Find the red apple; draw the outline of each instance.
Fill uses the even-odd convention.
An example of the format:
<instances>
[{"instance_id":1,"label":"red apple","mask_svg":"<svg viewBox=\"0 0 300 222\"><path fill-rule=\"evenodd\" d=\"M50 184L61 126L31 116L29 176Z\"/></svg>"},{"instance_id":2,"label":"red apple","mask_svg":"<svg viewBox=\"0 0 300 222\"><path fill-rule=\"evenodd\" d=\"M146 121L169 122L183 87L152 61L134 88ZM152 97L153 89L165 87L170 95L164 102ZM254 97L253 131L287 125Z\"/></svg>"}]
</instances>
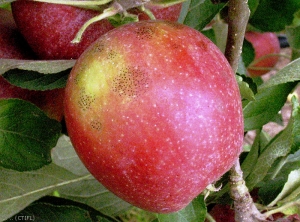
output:
<instances>
[{"instance_id":1,"label":"red apple","mask_svg":"<svg viewBox=\"0 0 300 222\"><path fill-rule=\"evenodd\" d=\"M270 71L276 64L279 58L278 54L280 53L280 44L276 34L271 32L260 33L251 31L252 32L246 32L245 37L245 39L251 43L254 49L255 55L254 61L247 67L248 73L249 71L250 76L260 76Z\"/></svg>"},{"instance_id":2,"label":"red apple","mask_svg":"<svg viewBox=\"0 0 300 222\"><path fill-rule=\"evenodd\" d=\"M24 89L14 86L9 83L0 75L0 99L9 98L16 98L23 99L29 101L33 103L46 112L48 116L57 120L61 121L63 117L63 107L64 89L59 89L43 91L36 91ZM11 59L34 59L35 57L26 42L16 28L16 25L14 24L13 17L10 11L2 9L0 9L0 58Z\"/></svg>"},{"instance_id":3,"label":"red apple","mask_svg":"<svg viewBox=\"0 0 300 222\"><path fill-rule=\"evenodd\" d=\"M17 28L12 15L10 11L5 9L0 9L0 58L6 58L27 59L34 58L34 55L32 51L21 34L20 33Z\"/></svg>"},{"instance_id":4,"label":"red apple","mask_svg":"<svg viewBox=\"0 0 300 222\"><path fill-rule=\"evenodd\" d=\"M176 4L172 6L163 8L158 6L148 4L146 7L151 10L151 11L157 20L160 20L175 21L173 22L177 21L180 15L182 4ZM149 16L138 9L135 8L128 11L131 13L139 15L139 20L148 20L150 19Z\"/></svg>"},{"instance_id":5,"label":"red apple","mask_svg":"<svg viewBox=\"0 0 300 222\"><path fill-rule=\"evenodd\" d=\"M235 222L235 216L234 209L229 205L216 204L209 212L209 214L213 217L216 222ZM208 222L207 219L206 222Z\"/></svg>"},{"instance_id":6,"label":"red apple","mask_svg":"<svg viewBox=\"0 0 300 222\"><path fill-rule=\"evenodd\" d=\"M84 33L80 43L71 43L79 30L85 22L99 14L99 12L66 5L45 3L23 0L19 0L12 3L12 9L16 23L21 32L26 39L33 50L42 59L77 59L82 52L94 41L101 35L114 28L107 19L101 21L90 25ZM172 6L168 9L161 9L155 8L153 12L159 19L166 19L170 18L171 20L178 19L180 13L181 5ZM140 14L141 19L150 19L146 16L142 15L141 11L134 11Z\"/></svg>"},{"instance_id":7,"label":"red apple","mask_svg":"<svg viewBox=\"0 0 300 222\"><path fill-rule=\"evenodd\" d=\"M2 77L0 77L0 99L11 98L17 98L25 100L31 102L37 106L41 109L51 118L61 121L63 117L63 107L64 93L64 89L59 89L43 91L39 91L29 90L14 86L9 83Z\"/></svg>"},{"instance_id":8,"label":"red apple","mask_svg":"<svg viewBox=\"0 0 300 222\"><path fill-rule=\"evenodd\" d=\"M121 198L134 205L149 211L164 213L178 211L184 207L210 184L219 179L233 164L240 154L243 140L243 121L240 95L233 71L222 53L209 39L194 29L177 23L158 21L143 21L122 26L107 33L94 42L79 58L72 70L66 86L65 107L65 116L68 132L75 149L88 170L107 188Z\"/></svg>"}]
</instances>

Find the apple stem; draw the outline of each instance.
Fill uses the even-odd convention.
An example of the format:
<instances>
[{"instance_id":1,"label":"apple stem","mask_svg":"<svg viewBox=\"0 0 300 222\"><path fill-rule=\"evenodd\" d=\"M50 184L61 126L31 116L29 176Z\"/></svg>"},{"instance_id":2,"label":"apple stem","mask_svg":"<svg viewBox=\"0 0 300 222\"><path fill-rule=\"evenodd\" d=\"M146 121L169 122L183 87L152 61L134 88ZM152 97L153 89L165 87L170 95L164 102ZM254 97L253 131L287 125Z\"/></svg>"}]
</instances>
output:
<instances>
[{"instance_id":1,"label":"apple stem","mask_svg":"<svg viewBox=\"0 0 300 222\"><path fill-rule=\"evenodd\" d=\"M120 9L114 7L110 7L106 9L101 14L92 18L85 23L80 29L77 33L75 37L71 42L74 43L79 43L84 32L88 27L89 26L93 23L109 17L117 14L120 10Z\"/></svg>"},{"instance_id":2,"label":"apple stem","mask_svg":"<svg viewBox=\"0 0 300 222\"><path fill-rule=\"evenodd\" d=\"M143 5L139 7L141 11L145 12L149 17L151 20L155 20L156 19L154 15L151 11L151 10L147 8Z\"/></svg>"}]
</instances>

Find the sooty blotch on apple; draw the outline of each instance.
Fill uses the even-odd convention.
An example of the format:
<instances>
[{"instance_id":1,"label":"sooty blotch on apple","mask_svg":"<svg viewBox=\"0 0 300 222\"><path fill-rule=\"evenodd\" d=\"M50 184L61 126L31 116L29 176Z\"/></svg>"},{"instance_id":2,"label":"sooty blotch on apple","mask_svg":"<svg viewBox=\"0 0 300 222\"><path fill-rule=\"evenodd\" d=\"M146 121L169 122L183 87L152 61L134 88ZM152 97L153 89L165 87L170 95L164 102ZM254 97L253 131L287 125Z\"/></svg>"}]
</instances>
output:
<instances>
[{"instance_id":1,"label":"sooty blotch on apple","mask_svg":"<svg viewBox=\"0 0 300 222\"><path fill-rule=\"evenodd\" d=\"M113 80L113 85L112 90L117 93L121 96L127 97L134 98L138 96L147 91L150 81L148 76L146 72L143 71L137 67L126 67L122 69L121 69L119 73Z\"/></svg>"},{"instance_id":2,"label":"sooty blotch on apple","mask_svg":"<svg viewBox=\"0 0 300 222\"><path fill-rule=\"evenodd\" d=\"M136 33L138 39L141 40L148 40L152 38L155 32L155 28L150 26L146 27L148 26L141 26L143 27L138 27Z\"/></svg>"},{"instance_id":3,"label":"sooty blotch on apple","mask_svg":"<svg viewBox=\"0 0 300 222\"><path fill-rule=\"evenodd\" d=\"M105 47L105 45L104 41L96 41L94 44L93 48L92 46L92 50L94 53L98 53L103 51Z\"/></svg>"},{"instance_id":4,"label":"sooty blotch on apple","mask_svg":"<svg viewBox=\"0 0 300 222\"><path fill-rule=\"evenodd\" d=\"M203 41L200 40L196 42L196 46L200 48L201 48L202 51L208 51L208 47L209 47L207 43Z\"/></svg>"},{"instance_id":5,"label":"sooty blotch on apple","mask_svg":"<svg viewBox=\"0 0 300 222\"><path fill-rule=\"evenodd\" d=\"M92 120L90 123L91 127L96 130L99 131L101 131L102 127L102 123L100 121L96 120Z\"/></svg>"},{"instance_id":6,"label":"sooty blotch on apple","mask_svg":"<svg viewBox=\"0 0 300 222\"><path fill-rule=\"evenodd\" d=\"M116 58L118 54L116 51L112 50L110 50L107 54L107 59L112 60Z\"/></svg>"},{"instance_id":7,"label":"sooty blotch on apple","mask_svg":"<svg viewBox=\"0 0 300 222\"><path fill-rule=\"evenodd\" d=\"M74 80L73 80L76 85L78 85L80 81L80 76L82 76L78 74L74 76ZM86 67L80 67L80 71L81 69L80 73L81 71L82 73L85 68Z\"/></svg>"},{"instance_id":8,"label":"sooty blotch on apple","mask_svg":"<svg viewBox=\"0 0 300 222\"><path fill-rule=\"evenodd\" d=\"M170 48L174 50L180 50L182 48L181 45L175 42L171 43L170 44Z\"/></svg>"},{"instance_id":9,"label":"sooty blotch on apple","mask_svg":"<svg viewBox=\"0 0 300 222\"><path fill-rule=\"evenodd\" d=\"M93 95L88 95L85 91L85 89L81 89L80 92L80 94L78 104L81 109L85 111L89 109L91 105L95 100L95 96Z\"/></svg>"}]
</instances>

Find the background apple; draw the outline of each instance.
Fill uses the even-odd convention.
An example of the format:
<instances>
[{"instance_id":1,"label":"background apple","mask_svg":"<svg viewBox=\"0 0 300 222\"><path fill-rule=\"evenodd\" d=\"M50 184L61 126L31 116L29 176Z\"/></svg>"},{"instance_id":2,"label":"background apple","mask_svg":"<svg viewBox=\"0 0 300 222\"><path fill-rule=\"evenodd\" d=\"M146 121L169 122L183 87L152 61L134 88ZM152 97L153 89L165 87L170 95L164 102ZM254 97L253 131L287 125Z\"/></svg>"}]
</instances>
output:
<instances>
[{"instance_id":1,"label":"background apple","mask_svg":"<svg viewBox=\"0 0 300 222\"><path fill-rule=\"evenodd\" d=\"M210 215L214 218L215 222L235 222L235 215L234 210L230 205L216 204L209 212ZM209 222L207 219L205 222Z\"/></svg>"},{"instance_id":2,"label":"background apple","mask_svg":"<svg viewBox=\"0 0 300 222\"><path fill-rule=\"evenodd\" d=\"M8 58L29 59L33 59L35 58L34 54L31 49L26 42L26 41L20 33L17 28L12 15L10 11L5 9L0 8L0 58Z\"/></svg>"},{"instance_id":3,"label":"background apple","mask_svg":"<svg viewBox=\"0 0 300 222\"><path fill-rule=\"evenodd\" d=\"M61 121L63 117L63 107L64 89L59 89L43 91L36 91L24 89L14 86L9 83L0 75L0 99L7 98L17 98L29 101L33 103L46 112L48 116L57 120ZM14 23L12 15L10 11L4 9L0 9L0 58L11 59L34 59L35 56L26 42L22 36L17 29Z\"/></svg>"},{"instance_id":4,"label":"background apple","mask_svg":"<svg viewBox=\"0 0 300 222\"><path fill-rule=\"evenodd\" d=\"M176 4L172 6L168 7L161 7L149 4L146 4L146 7L151 10L151 11L157 20L164 20L173 21L177 21L180 15L182 4ZM136 8L129 10L129 12L135 14L139 15L139 20L148 20L150 19L148 15L140 10Z\"/></svg>"},{"instance_id":5,"label":"background apple","mask_svg":"<svg viewBox=\"0 0 300 222\"><path fill-rule=\"evenodd\" d=\"M37 106L45 112L49 117L58 120L56 121L61 121L63 118L63 107L64 93L64 89L58 89L43 91L39 91L29 90L14 86L9 83L2 77L0 77L0 99L19 98L31 102Z\"/></svg>"},{"instance_id":6,"label":"background apple","mask_svg":"<svg viewBox=\"0 0 300 222\"><path fill-rule=\"evenodd\" d=\"M280 44L278 38L276 34L272 32L266 32L262 33L250 31L245 33L245 39L251 43L254 49L255 55L254 61L246 68L251 76L260 76L270 71L276 64L279 58L280 48Z\"/></svg>"},{"instance_id":7,"label":"background apple","mask_svg":"<svg viewBox=\"0 0 300 222\"><path fill-rule=\"evenodd\" d=\"M75 149L86 167L101 183L118 196L132 204L148 211L167 213L177 211L184 207L211 183L215 181L229 169L240 154L243 140L243 124L240 95L234 74L223 54L209 39L194 29L177 23L158 21L146 21L122 26L107 33L90 46L80 57L72 70L66 88L65 115L68 132Z\"/></svg>"},{"instance_id":8,"label":"background apple","mask_svg":"<svg viewBox=\"0 0 300 222\"><path fill-rule=\"evenodd\" d=\"M99 12L75 7L67 5L43 3L23 0L12 2L12 9L15 20L19 29L31 47L40 59L77 59L82 52L94 41L101 35L114 28L107 19L95 23L89 26L85 31L79 44L71 43L71 42L79 30L85 22L99 14ZM181 4L165 9L160 9L154 6L153 14L159 19L164 19L177 20L179 16L181 8ZM135 9L133 12L139 15L141 19L149 19L146 15L139 10Z\"/></svg>"}]
</instances>

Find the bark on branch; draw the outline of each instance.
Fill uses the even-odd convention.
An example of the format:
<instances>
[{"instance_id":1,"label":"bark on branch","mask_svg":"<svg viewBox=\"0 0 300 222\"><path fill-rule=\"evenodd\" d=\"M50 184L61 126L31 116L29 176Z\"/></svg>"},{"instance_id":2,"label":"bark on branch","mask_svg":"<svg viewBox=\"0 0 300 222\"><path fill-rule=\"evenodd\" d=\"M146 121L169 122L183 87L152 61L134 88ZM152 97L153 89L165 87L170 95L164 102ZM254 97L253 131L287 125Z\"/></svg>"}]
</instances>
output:
<instances>
[{"instance_id":1,"label":"bark on branch","mask_svg":"<svg viewBox=\"0 0 300 222\"><path fill-rule=\"evenodd\" d=\"M261 222L266 221L266 217L262 214L259 211L256 207L247 187L243 178L243 173L240 166L239 160L237 160L230 172L230 194L234 201L235 219L238 222Z\"/></svg>"},{"instance_id":2,"label":"bark on branch","mask_svg":"<svg viewBox=\"0 0 300 222\"><path fill-rule=\"evenodd\" d=\"M250 11L248 5L248 0L229 0L228 7L229 5L228 18L228 31L227 42L225 51L225 55L231 66L234 72L236 72L242 49L244 36L248 21L250 15Z\"/></svg>"},{"instance_id":3,"label":"bark on branch","mask_svg":"<svg viewBox=\"0 0 300 222\"><path fill-rule=\"evenodd\" d=\"M237 69L239 61L241 55L244 37L250 13L247 0L229 0L228 5L229 5L228 18L228 31L227 42L225 51L225 55L232 68L235 73ZM238 222L257 222L266 221L265 216L260 213L256 207L243 178L243 173L241 169L239 160L237 160L234 165L230 171L230 193L232 198L234 202L235 216L235 220Z\"/></svg>"}]
</instances>

